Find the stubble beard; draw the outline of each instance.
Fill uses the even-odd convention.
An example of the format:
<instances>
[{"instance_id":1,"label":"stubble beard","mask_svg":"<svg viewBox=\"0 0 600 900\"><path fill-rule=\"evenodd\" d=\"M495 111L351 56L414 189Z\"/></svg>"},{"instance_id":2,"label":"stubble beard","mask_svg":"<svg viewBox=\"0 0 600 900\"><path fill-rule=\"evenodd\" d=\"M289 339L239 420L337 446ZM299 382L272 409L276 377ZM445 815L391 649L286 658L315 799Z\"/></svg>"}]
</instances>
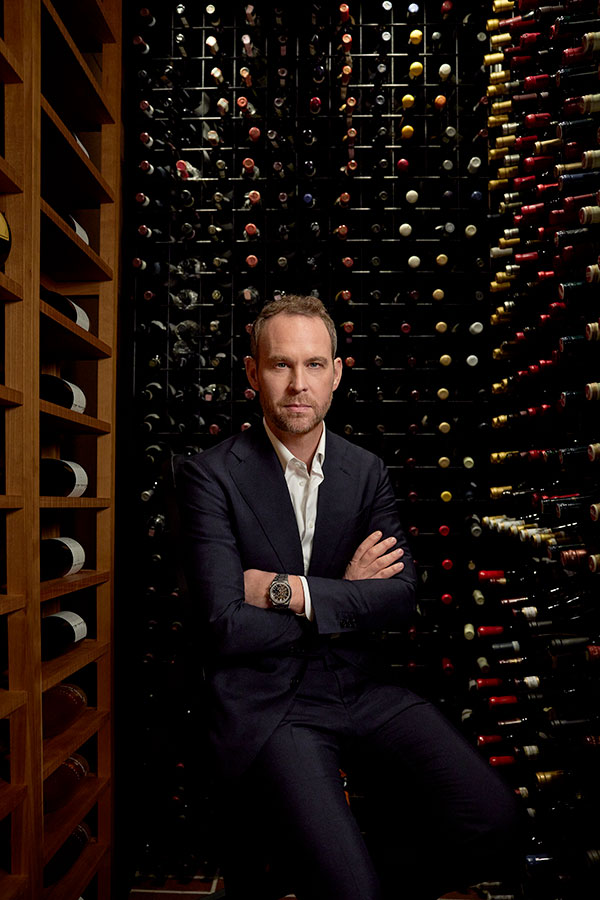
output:
<instances>
[{"instance_id":1,"label":"stubble beard","mask_svg":"<svg viewBox=\"0 0 600 900\"><path fill-rule=\"evenodd\" d=\"M299 435L307 434L323 421L331 405L333 393L331 393L326 403L319 406L310 403L313 415L307 420L303 415L294 413L279 406L274 406L261 400L262 409L268 423L270 421L283 432Z\"/></svg>"}]
</instances>

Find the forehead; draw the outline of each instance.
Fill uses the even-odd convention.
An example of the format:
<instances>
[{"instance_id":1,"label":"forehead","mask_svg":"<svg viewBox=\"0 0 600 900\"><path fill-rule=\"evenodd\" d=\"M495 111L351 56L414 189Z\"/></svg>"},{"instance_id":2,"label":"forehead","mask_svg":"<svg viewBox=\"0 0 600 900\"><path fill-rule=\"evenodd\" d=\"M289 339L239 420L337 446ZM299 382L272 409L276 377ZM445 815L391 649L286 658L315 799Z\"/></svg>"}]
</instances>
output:
<instances>
[{"instance_id":1,"label":"forehead","mask_svg":"<svg viewBox=\"0 0 600 900\"><path fill-rule=\"evenodd\" d=\"M331 339L325 323L320 317L281 313L267 320L264 325L260 337L261 350L274 351L280 348L293 349L299 351L312 351L326 355L331 355Z\"/></svg>"}]
</instances>

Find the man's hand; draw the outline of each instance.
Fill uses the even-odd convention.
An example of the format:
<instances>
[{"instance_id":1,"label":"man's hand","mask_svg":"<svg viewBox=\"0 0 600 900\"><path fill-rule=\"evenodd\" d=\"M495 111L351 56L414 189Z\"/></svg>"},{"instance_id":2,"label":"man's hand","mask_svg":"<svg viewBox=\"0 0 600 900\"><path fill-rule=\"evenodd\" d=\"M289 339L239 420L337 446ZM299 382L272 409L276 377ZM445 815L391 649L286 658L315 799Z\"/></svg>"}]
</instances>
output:
<instances>
[{"instance_id":1,"label":"man's hand","mask_svg":"<svg viewBox=\"0 0 600 900\"><path fill-rule=\"evenodd\" d=\"M264 609L272 609L268 596L268 589L273 579L277 573L248 568L244 573L244 599L246 603ZM290 575L289 582L292 589L292 596L289 609L298 614L303 614L305 605L303 585L298 576Z\"/></svg>"},{"instance_id":2,"label":"man's hand","mask_svg":"<svg viewBox=\"0 0 600 900\"><path fill-rule=\"evenodd\" d=\"M401 572L405 564L399 560L404 552L402 548L392 549L397 539L393 537L382 539L382 531L375 531L370 535L359 545L345 571L344 580L387 579Z\"/></svg>"},{"instance_id":3,"label":"man's hand","mask_svg":"<svg viewBox=\"0 0 600 900\"><path fill-rule=\"evenodd\" d=\"M271 608L268 597L268 589L273 579L277 573L273 572L267 572L255 569L249 569L244 571L244 599L246 603L265 609Z\"/></svg>"}]
</instances>

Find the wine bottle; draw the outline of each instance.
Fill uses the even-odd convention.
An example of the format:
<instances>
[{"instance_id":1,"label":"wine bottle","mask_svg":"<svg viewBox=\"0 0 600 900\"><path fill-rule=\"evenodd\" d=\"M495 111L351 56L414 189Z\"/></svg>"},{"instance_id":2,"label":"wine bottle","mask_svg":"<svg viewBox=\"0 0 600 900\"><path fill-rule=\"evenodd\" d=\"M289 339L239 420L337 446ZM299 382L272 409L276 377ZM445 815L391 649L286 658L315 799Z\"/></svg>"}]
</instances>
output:
<instances>
[{"instance_id":1,"label":"wine bottle","mask_svg":"<svg viewBox=\"0 0 600 900\"><path fill-rule=\"evenodd\" d=\"M52 659L64 653L87 636L87 626L85 620L79 615L72 611L64 610L41 618L41 638L42 660Z\"/></svg>"},{"instance_id":2,"label":"wine bottle","mask_svg":"<svg viewBox=\"0 0 600 900\"><path fill-rule=\"evenodd\" d=\"M42 458L40 462L40 496L80 497L84 494L88 486L88 477L83 467L76 462L53 458Z\"/></svg>"},{"instance_id":3,"label":"wine bottle","mask_svg":"<svg viewBox=\"0 0 600 900\"><path fill-rule=\"evenodd\" d=\"M63 682L44 692L42 696L42 712L43 734L44 739L50 738L62 732L83 713L88 704L88 697L79 685Z\"/></svg>"},{"instance_id":4,"label":"wine bottle","mask_svg":"<svg viewBox=\"0 0 600 900\"><path fill-rule=\"evenodd\" d=\"M89 775L90 769L89 763L82 755L75 753L70 756L49 776L44 780L43 789L43 796L44 814L52 813L64 807L74 795L84 778Z\"/></svg>"},{"instance_id":5,"label":"wine bottle","mask_svg":"<svg viewBox=\"0 0 600 900\"><path fill-rule=\"evenodd\" d=\"M41 580L63 577L77 573L83 566L85 562L85 551L79 542L73 538L65 537L42 539L40 546L40 562Z\"/></svg>"},{"instance_id":6,"label":"wine bottle","mask_svg":"<svg viewBox=\"0 0 600 900\"><path fill-rule=\"evenodd\" d=\"M45 887L52 885L61 879L75 863L92 838L92 832L85 822L78 825L51 859L44 868L43 881Z\"/></svg>"},{"instance_id":7,"label":"wine bottle","mask_svg":"<svg viewBox=\"0 0 600 900\"><path fill-rule=\"evenodd\" d=\"M58 376L45 373L41 373L40 378L40 398L53 403L70 410L83 414L86 407L86 398L84 392L76 385Z\"/></svg>"},{"instance_id":8,"label":"wine bottle","mask_svg":"<svg viewBox=\"0 0 600 900\"><path fill-rule=\"evenodd\" d=\"M68 297L46 288L40 285L40 296L42 300L64 315L80 327L87 331L90 329L90 322L87 313L77 304Z\"/></svg>"}]
</instances>

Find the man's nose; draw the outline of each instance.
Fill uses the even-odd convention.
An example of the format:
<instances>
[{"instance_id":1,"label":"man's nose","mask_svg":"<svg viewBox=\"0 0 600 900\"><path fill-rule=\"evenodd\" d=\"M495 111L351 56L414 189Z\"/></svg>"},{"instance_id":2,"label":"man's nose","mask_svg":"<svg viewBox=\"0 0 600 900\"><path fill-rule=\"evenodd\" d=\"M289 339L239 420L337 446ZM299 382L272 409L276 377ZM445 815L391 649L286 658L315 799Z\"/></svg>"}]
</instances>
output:
<instances>
[{"instance_id":1,"label":"man's nose","mask_svg":"<svg viewBox=\"0 0 600 900\"><path fill-rule=\"evenodd\" d=\"M306 389L305 376L304 368L301 366L290 368L290 388L296 392L299 392Z\"/></svg>"}]
</instances>

